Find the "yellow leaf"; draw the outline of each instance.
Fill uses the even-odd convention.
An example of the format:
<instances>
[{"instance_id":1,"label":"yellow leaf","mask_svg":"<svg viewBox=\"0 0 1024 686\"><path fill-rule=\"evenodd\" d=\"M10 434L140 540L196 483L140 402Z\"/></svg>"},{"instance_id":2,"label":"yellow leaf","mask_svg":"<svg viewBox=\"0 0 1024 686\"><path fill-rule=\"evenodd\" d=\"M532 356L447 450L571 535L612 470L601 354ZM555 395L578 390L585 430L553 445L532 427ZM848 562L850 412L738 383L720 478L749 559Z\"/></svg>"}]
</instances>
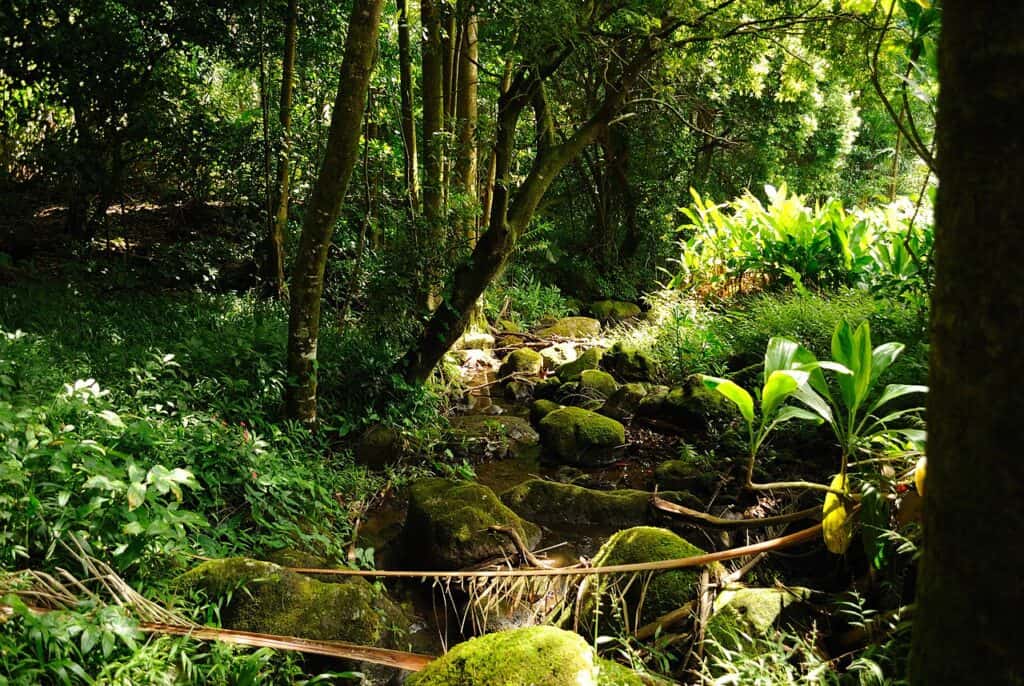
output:
<instances>
[{"instance_id":1,"label":"yellow leaf","mask_svg":"<svg viewBox=\"0 0 1024 686\"><path fill-rule=\"evenodd\" d=\"M927 460L926 457L921 457L918 461L915 469L914 478L916 489L919 495L924 496L924 489L926 473L926 464Z\"/></svg>"},{"instance_id":2,"label":"yellow leaf","mask_svg":"<svg viewBox=\"0 0 1024 686\"><path fill-rule=\"evenodd\" d=\"M844 503L837 494L831 492L826 495L823 508L823 520L822 524L824 541L829 551L835 554L843 554L849 546L852 538L852 522L849 518ZM830 488L844 493L848 493L848 478L838 474L830 483Z\"/></svg>"}]
</instances>

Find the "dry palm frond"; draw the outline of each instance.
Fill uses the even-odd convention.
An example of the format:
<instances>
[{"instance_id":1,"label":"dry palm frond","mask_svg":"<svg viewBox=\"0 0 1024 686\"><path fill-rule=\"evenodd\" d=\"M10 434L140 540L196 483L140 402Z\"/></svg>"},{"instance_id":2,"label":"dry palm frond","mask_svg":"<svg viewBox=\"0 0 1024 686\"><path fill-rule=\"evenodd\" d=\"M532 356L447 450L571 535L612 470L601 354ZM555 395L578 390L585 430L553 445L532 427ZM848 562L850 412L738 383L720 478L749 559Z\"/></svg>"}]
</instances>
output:
<instances>
[{"instance_id":1,"label":"dry palm frond","mask_svg":"<svg viewBox=\"0 0 1024 686\"><path fill-rule=\"evenodd\" d=\"M58 567L56 576L43 572L27 570L0 575L0 597L10 594L19 597L33 614L75 610L85 600L97 606L116 605L130 613L139 623L142 632L186 637L198 640L217 641L241 646L260 647L322 655L361 662L367 662L410 671L419 671L436 658L432 656L360 645L338 641L317 640L204 627L141 596L106 564L88 555L80 542L72 537L73 548L62 542L67 551L83 566L84 574L81 579ZM15 612L13 607L0 603L0 614L10 616Z\"/></svg>"}]
</instances>

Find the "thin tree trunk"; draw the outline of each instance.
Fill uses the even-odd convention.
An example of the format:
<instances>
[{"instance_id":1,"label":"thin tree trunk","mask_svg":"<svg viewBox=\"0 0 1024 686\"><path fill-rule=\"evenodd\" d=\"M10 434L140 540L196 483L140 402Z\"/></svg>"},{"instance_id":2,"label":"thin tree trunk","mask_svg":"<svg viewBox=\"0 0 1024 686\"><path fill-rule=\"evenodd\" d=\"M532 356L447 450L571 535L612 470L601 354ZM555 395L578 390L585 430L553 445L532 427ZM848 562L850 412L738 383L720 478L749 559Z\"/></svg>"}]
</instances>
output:
<instances>
[{"instance_id":1,"label":"thin tree trunk","mask_svg":"<svg viewBox=\"0 0 1024 686\"><path fill-rule=\"evenodd\" d=\"M488 156L488 167L486 179L483 186L483 195L481 205L481 215L478 221L478 231L486 225L491 215L493 196L496 178L496 151L492 148ZM511 62L506 62L502 79L499 89L499 98L505 96L511 86L512 72L513 68Z\"/></svg>"},{"instance_id":2,"label":"thin tree trunk","mask_svg":"<svg viewBox=\"0 0 1024 686\"><path fill-rule=\"evenodd\" d=\"M271 182L271 161L272 157L270 135L269 93L266 51L265 47L266 41L265 0L260 0L258 7L258 30L259 92L262 126L262 184L264 192L264 213L268 235L272 234L274 225L273 212L273 194Z\"/></svg>"},{"instance_id":3,"label":"thin tree trunk","mask_svg":"<svg viewBox=\"0 0 1024 686\"><path fill-rule=\"evenodd\" d=\"M1024 459L1024 357L1018 353L1024 334L1024 290L1019 269L1024 260L1024 132L1018 123L1024 119L1024 36L1024 3L992 0L947 0L943 5L938 132L939 189L935 241L935 282L931 328L928 458L924 505L924 537L909 678L912 685L977 684L1024 684L1024 652L1020 647L1020 622L1024 599L1024 545Z\"/></svg>"},{"instance_id":4,"label":"thin tree trunk","mask_svg":"<svg viewBox=\"0 0 1024 686\"><path fill-rule=\"evenodd\" d=\"M464 195L468 204L475 207L477 199L478 165L476 133L478 121L478 70L477 17L471 12L467 12L462 32L463 42L459 51L460 63L458 68L459 82L457 105L457 158L454 176L460 192ZM463 234L471 248L476 244L476 217L471 220L467 219L463 224Z\"/></svg>"},{"instance_id":5,"label":"thin tree trunk","mask_svg":"<svg viewBox=\"0 0 1024 686\"><path fill-rule=\"evenodd\" d=\"M439 301L440 288L439 263L443 256L444 230L442 219L444 176L443 142L444 128L444 58L441 34L441 18L439 0L422 0L421 5L421 16L423 24L422 61L422 86L424 150L425 154L423 194L424 213L427 225L429 250L425 257L427 261L424 270L424 305L432 312Z\"/></svg>"},{"instance_id":6,"label":"thin tree trunk","mask_svg":"<svg viewBox=\"0 0 1024 686\"><path fill-rule=\"evenodd\" d=\"M398 30L401 107L401 124L404 148L405 177L410 213L414 218L419 212L419 181L416 130L413 108L413 89L410 29L408 14L408 0L397 0L399 13Z\"/></svg>"},{"instance_id":7,"label":"thin tree trunk","mask_svg":"<svg viewBox=\"0 0 1024 686\"><path fill-rule=\"evenodd\" d=\"M330 242L359 153L359 137L375 52L383 0L354 0L345 46L337 95L334 104L326 152L306 213L292 277L288 348L288 370L289 384L286 391L286 411L289 417L311 425L317 419L317 348L324 274Z\"/></svg>"},{"instance_id":8,"label":"thin tree trunk","mask_svg":"<svg viewBox=\"0 0 1024 686\"><path fill-rule=\"evenodd\" d=\"M273 222L268 240L265 270L265 279L268 291L277 297L284 297L286 293L285 258L284 239L287 227L289 209L291 176L290 169L292 102L293 100L297 37L298 11L298 0L288 0L279 112L279 120L281 128L276 172L275 195L273 206Z\"/></svg>"}]
</instances>

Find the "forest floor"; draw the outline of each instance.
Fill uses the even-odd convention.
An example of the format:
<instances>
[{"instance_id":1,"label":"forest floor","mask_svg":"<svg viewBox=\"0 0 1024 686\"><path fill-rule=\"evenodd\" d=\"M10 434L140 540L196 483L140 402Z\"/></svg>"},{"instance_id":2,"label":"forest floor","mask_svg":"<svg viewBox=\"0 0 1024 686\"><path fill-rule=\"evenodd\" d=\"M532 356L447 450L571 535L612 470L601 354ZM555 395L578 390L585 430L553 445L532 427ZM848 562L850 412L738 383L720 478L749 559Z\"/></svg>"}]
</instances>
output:
<instances>
[{"instance_id":1,"label":"forest floor","mask_svg":"<svg viewBox=\"0 0 1024 686\"><path fill-rule=\"evenodd\" d=\"M369 606L392 608L381 625L343 613L314 625L308 620L324 601L295 594L304 585L281 582L224 600L209 585L183 596L177 580L200 558L246 557L296 568L454 570L464 568L657 562L688 545L711 554L814 527L816 515L772 527L710 526L654 508L653 494L723 519L760 518L816 508L821 494L742 490L744 430L732 408L688 374L670 373L654 353L630 348L662 327L646 314L602 323L586 318L587 335L551 334L564 320L538 320L528 333L497 326L454 351L435 390L356 417L348 407L361 405L357 382L369 342L327 330L323 356L324 426L314 435L280 420L286 313L279 303L266 303L245 292L255 274L245 257L253 235L229 208L192 209L135 204L116 209L114 227L83 252L62 241L60 213L44 199L36 199L31 226L0 219L0 333L0 431L6 438L43 432L62 438L38 445L7 443L22 476L0 475L5 501L3 569L68 565L49 537L80 536L132 585L161 601L227 627L436 654L480 632L554 621L581 631L603 656L622 661L649 682L659 674L682 683L775 671L779 683L799 683L808 663L839 671L849 669L863 646L844 639L871 615L901 607L912 590L910 556L891 552L889 566L879 569L856 542L843 557L828 553L820 538L715 568L734 585L713 601L714 578L647 602L623 590L617 596L636 616L613 618L600 630L580 614L581 576L560 587L460 586L445 577L337 587L377 595ZM793 424L777 432L758 464L759 478L828 482L839 454L827 429ZM789 307L823 331L862 303L858 296L838 295L816 307L770 298L744 326L778 327L778 309ZM747 386L757 382L764 339L759 332L715 362ZM352 665L260 655L256 670L276 682ZM663 622L654 641L635 632L698 597L695 611ZM185 654L237 668L246 654L219 655L190 644ZM307 619L291 623L257 611L268 604L308 610ZM654 527L658 542L620 552L623 531L646 535ZM740 633L715 633L707 644L698 641L716 617L729 617ZM179 486L157 485L158 468L188 470ZM88 670L105 669L91 658L46 635ZM769 595L768 605L735 599L736 586ZM132 665L138 650L121 644L110 664ZM905 523L914 519L912 492L893 511ZM492 526L512 527L535 556ZM525 368L502 369L514 354L528 358ZM0 633L22 650L14 622ZM180 660L150 645L155 662ZM101 448L100 458L77 456L92 444ZM372 680L393 677L360 663ZM469 497L459 490L467 479L478 485ZM641 370L619 362L640 354ZM798 603L778 592L800 587ZM730 314L729 327L744 327L740 315ZM572 417L567 429L548 417ZM46 475L69 458L69 470ZM231 589L254 579L229 578ZM546 361L536 351L559 347ZM874 657L888 670L889 653ZM644 588L659 576L641 575Z\"/></svg>"}]
</instances>

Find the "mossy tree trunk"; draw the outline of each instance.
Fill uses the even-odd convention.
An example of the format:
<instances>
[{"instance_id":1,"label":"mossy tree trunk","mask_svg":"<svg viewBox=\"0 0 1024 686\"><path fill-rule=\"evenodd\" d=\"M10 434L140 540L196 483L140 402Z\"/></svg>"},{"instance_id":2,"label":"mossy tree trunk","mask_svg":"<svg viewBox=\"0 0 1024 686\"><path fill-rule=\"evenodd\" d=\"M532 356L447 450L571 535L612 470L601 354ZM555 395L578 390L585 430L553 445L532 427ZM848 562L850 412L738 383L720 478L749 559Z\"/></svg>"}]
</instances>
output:
<instances>
[{"instance_id":1,"label":"mossy tree trunk","mask_svg":"<svg viewBox=\"0 0 1024 686\"><path fill-rule=\"evenodd\" d=\"M302 233L292 275L288 346L288 384L286 392L286 410L289 417L310 424L316 422L317 380L317 349L324 275L330 242L359 153L359 138L375 52L383 0L354 0L344 52L338 89L333 109L326 152L306 210Z\"/></svg>"},{"instance_id":2,"label":"mossy tree trunk","mask_svg":"<svg viewBox=\"0 0 1024 686\"><path fill-rule=\"evenodd\" d=\"M292 107L297 38L298 10L298 0L288 0L284 51L279 109L280 137L274 189L273 215L264 270L267 292L278 297L286 296L285 257L284 238L287 227L290 197L290 164Z\"/></svg>"},{"instance_id":3,"label":"mossy tree trunk","mask_svg":"<svg viewBox=\"0 0 1024 686\"><path fill-rule=\"evenodd\" d=\"M1024 652L1020 648L1021 613L1024 608L1024 545L1024 458L1024 357L1019 353L1024 334L1024 287L1020 278L1024 256L1024 160L1024 35L1024 3L989 0L947 0L944 7L940 60L938 155L941 184L938 196L930 378L928 464L924 509L924 546L920 572L910 671L911 684L1024 684Z\"/></svg>"}]
</instances>

